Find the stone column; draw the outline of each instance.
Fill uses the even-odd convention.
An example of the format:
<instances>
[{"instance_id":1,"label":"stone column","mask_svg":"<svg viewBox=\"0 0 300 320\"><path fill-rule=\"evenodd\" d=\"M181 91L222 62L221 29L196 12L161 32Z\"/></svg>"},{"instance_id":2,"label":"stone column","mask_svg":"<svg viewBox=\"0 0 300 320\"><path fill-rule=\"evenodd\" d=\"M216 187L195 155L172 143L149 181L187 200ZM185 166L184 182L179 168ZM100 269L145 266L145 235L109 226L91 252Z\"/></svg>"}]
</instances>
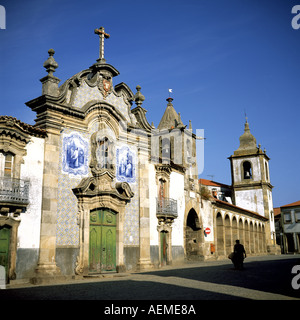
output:
<instances>
[{"instance_id":1,"label":"stone column","mask_svg":"<svg viewBox=\"0 0 300 320\"><path fill-rule=\"evenodd\" d=\"M36 270L36 277L31 281L35 283L42 282L36 279L51 276L56 276L60 274L60 270L57 266L55 261L56 249L56 221L58 197L58 179L59 157L59 132L55 130L48 131L48 136L45 141L44 154L44 163L43 182L42 199L41 222L40 239L39 258Z\"/></svg>"}]
</instances>

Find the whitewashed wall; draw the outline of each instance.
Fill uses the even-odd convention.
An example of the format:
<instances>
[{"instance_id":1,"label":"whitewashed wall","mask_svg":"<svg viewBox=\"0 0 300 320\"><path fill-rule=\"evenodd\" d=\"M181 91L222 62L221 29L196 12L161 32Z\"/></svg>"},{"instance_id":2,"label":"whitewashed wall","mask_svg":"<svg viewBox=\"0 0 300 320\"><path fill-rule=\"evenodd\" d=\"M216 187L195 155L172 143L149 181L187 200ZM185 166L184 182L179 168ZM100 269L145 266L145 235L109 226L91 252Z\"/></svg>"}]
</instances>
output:
<instances>
[{"instance_id":1,"label":"whitewashed wall","mask_svg":"<svg viewBox=\"0 0 300 320\"><path fill-rule=\"evenodd\" d=\"M21 174L20 178L25 180L25 179L30 181L29 198L29 204L25 213L20 214L21 222L18 231L18 248L38 248L40 240L40 229L41 215L42 193L43 170L44 158L44 139L40 138L32 137L26 148L27 154L24 158L24 162L21 166Z\"/></svg>"},{"instance_id":2,"label":"whitewashed wall","mask_svg":"<svg viewBox=\"0 0 300 320\"><path fill-rule=\"evenodd\" d=\"M158 245L158 234L157 229L158 221L156 215L156 200L158 192L157 190L156 179L156 175L155 168L154 164L149 164L149 200L150 220L150 245Z\"/></svg>"},{"instance_id":3,"label":"whitewashed wall","mask_svg":"<svg viewBox=\"0 0 300 320\"><path fill-rule=\"evenodd\" d=\"M169 194L170 198L177 200L177 204L178 216L174 221L172 227L172 245L175 246L183 246L184 244L184 234L183 236L184 228L184 221L185 207L184 184L184 177L183 175L176 172L172 172L170 176L170 192Z\"/></svg>"},{"instance_id":4,"label":"whitewashed wall","mask_svg":"<svg viewBox=\"0 0 300 320\"><path fill-rule=\"evenodd\" d=\"M265 215L264 212L263 191L260 189L256 189L252 190L247 190L235 191L236 205L242 208L252 211L256 212L263 216Z\"/></svg>"}]
</instances>

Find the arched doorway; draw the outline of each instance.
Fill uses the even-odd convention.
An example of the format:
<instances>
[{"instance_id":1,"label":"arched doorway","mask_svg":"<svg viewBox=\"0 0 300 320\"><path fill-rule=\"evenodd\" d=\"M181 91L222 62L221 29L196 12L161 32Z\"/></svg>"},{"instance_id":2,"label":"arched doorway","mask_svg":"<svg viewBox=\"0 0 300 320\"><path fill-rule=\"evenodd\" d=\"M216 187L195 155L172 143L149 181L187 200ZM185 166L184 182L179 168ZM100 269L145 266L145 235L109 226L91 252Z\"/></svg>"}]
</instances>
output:
<instances>
[{"instance_id":1,"label":"arched doorway","mask_svg":"<svg viewBox=\"0 0 300 320\"><path fill-rule=\"evenodd\" d=\"M240 217L238 226L239 230L239 237L240 243L244 245L244 231L243 222L241 218Z\"/></svg>"},{"instance_id":2,"label":"arched doorway","mask_svg":"<svg viewBox=\"0 0 300 320\"><path fill-rule=\"evenodd\" d=\"M231 232L230 219L228 215L226 215L225 218L225 243L226 255L230 254L232 251L232 239Z\"/></svg>"},{"instance_id":3,"label":"arched doorway","mask_svg":"<svg viewBox=\"0 0 300 320\"><path fill-rule=\"evenodd\" d=\"M250 253L254 253L254 230L253 223L251 220L250 225Z\"/></svg>"},{"instance_id":4,"label":"arched doorway","mask_svg":"<svg viewBox=\"0 0 300 320\"><path fill-rule=\"evenodd\" d=\"M222 216L220 212L218 212L216 218L216 227L217 245L217 250L218 256L220 256L225 255L224 244L224 229L223 220Z\"/></svg>"},{"instance_id":5,"label":"arched doorway","mask_svg":"<svg viewBox=\"0 0 300 320\"><path fill-rule=\"evenodd\" d=\"M262 227L260 224L258 230L259 236L259 252L263 252L263 240Z\"/></svg>"},{"instance_id":6,"label":"arched doorway","mask_svg":"<svg viewBox=\"0 0 300 320\"><path fill-rule=\"evenodd\" d=\"M234 216L232 220L232 237L233 245L238 238L240 240L239 236L238 233L239 235L238 229L238 225L236 217Z\"/></svg>"},{"instance_id":7,"label":"arched doorway","mask_svg":"<svg viewBox=\"0 0 300 320\"><path fill-rule=\"evenodd\" d=\"M258 227L256 222L254 225L254 252L257 253L259 252L259 240Z\"/></svg>"},{"instance_id":8,"label":"arched doorway","mask_svg":"<svg viewBox=\"0 0 300 320\"><path fill-rule=\"evenodd\" d=\"M262 237L263 241L262 239L263 243L262 248L263 252L266 252L267 248L266 247L266 234L265 227L266 226L262 225Z\"/></svg>"},{"instance_id":9,"label":"arched doorway","mask_svg":"<svg viewBox=\"0 0 300 320\"><path fill-rule=\"evenodd\" d=\"M245 231L245 249L247 254L250 253L250 243L249 239L250 241L249 225L248 221L246 220L244 225Z\"/></svg>"},{"instance_id":10,"label":"arched doorway","mask_svg":"<svg viewBox=\"0 0 300 320\"><path fill-rule=\"evenodd\" d=\"M202 256L202 251L200 250L200 246L202 241L201 236L201 229L199 219L197 214L195 210L192 208L189 212L187 217L186 226L186 257L188 260L192 260L197 259Z\"/></svg>"}]
</instances>

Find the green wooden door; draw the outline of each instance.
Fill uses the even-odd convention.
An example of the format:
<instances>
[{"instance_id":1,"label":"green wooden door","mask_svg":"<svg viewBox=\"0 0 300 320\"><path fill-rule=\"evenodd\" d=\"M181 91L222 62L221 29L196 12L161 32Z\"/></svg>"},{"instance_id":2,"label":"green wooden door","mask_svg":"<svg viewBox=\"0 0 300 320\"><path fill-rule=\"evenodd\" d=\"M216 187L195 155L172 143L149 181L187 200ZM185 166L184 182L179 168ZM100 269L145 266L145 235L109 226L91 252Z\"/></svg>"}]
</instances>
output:
<instances>
[{"instance_id":1,"label":"green wooden door","mask_svg":"<svg viewBox=\"0 0 300 320\"><path fill-rule=\"evenodd\" d=\"M9 252L10 238L11 228L5 227L0 227L0 265L4 266L5 267L6 277L6 279L8 275L9 263Z\"/></svg>"},{"instance_id":2,"label":"green wooden door","mask_svg":"<svg viewBox=\"0 0 300 320\"><path fill-rule=\"evenodd\" d=\"M90 215L90 234L89 257L89 266L90 272L100 273L101 272L112 272L116 271L116 217L115 213L107 209L100 209L102 210L92 211Z\"/></svg>"},{"instance_id":3,"label":"green wooden door","mask_svg":"<svg viewBox=\"0 0 300 320\"><path fill-rule=\"evenodd\" d=\"M160 238L161 258L161 264L162 266L167 264L167 233L165 232L161 232L160 234Z\"/></svg>"}]
</instances>

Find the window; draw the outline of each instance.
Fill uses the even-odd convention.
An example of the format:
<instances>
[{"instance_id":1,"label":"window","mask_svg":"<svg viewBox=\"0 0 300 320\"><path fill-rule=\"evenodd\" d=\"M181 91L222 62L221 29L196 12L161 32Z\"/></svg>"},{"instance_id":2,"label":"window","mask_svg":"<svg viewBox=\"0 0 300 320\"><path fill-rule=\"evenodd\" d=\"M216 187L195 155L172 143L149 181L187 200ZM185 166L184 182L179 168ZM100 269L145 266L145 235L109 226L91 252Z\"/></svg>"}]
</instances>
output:
<instances>
[{"instance_id":1,"label":"window","mask_svg":"<svg viewBox=\"0 0 300 320\"><path fill-rule=\"evenodd\" d=\"M170 159L170 140L168 138L164 138L163 140L162 138L162 157L164 160L169 161Z\"/></svg>"},{"instance_id":2,"label":"window","mask_svg":"<svg viewBox=\"0 0 300 320\"><path fill-rule=\"evenodd\" d=\"M296 222L300 222L300 211L296 211L295 214L295 220Z\"/></svg>"},{"instance_id":3,"label":"window","mask_svg":"<svg viewBox=\"0 0 300 320\"><path fill-rule=\"evenodd\" d=\"M250 162L249 161L245 161L243 164L243 179L252 179L252 167Z\"/></svg>"},{"instance_id":4,"label":"window","mask_svg":"<svg viewBox=\"0 0 300 320\"><path fill-rule=\"evenodd\" d=\"M164 199L166 196L166 181L162 179L160 179L159 182L159 199Z\"/></svg>"},{"instance_id":5,"label":"window","mask_svg":"<svg viewBox=\"0 0 300 320\"><path fill-rule=\"evenodd\" d=\"M291 217L291 213L284 213L284 223L291 223L292 222Z\"/></svg>"},{"instance_id":6,"label":"window","mask_svg":"<svg viewBox=\"0 0 300 320\"><path fill-rule=\"evenodd\" d=\"M186 149L187 163L191 163L192 155L191 141L188 138L186 141Z\"/></svg>"},{"instance_id":7,"label":"window","mask_svg":"<svg viewBox=\"0 0 300 320\"><path fill-rule=\"evenodd\" d=\"M98 140L98 142L97 159L99 167L102 169L103 168L108 169L112 169L113 167L113 153L112 142L106 137L102 138L104 139Z\"/></svg>"},{"instance_id":8,"label":"window","mask_svg":"<svg viewBox=\"0 0 300 320\"><path fill-rule=\"evenodd\" d=\"M0 155L0 162L1 170L0 175L3 176L8 177L12 177L13 175L14 157L14 155L13 154L9 152L5 153L6 152L1 152Z\"/></svg>"},{"instance_id":9,"label":"window","mask_svg":"<svg viewBox=\"0 0 300 320\"><path fill-rule=\"evenodd\" d=\"M266 161L265 163L265 172L267 182L269 179L268 169L268 165Z\"/></svg>"}]
</instances>

